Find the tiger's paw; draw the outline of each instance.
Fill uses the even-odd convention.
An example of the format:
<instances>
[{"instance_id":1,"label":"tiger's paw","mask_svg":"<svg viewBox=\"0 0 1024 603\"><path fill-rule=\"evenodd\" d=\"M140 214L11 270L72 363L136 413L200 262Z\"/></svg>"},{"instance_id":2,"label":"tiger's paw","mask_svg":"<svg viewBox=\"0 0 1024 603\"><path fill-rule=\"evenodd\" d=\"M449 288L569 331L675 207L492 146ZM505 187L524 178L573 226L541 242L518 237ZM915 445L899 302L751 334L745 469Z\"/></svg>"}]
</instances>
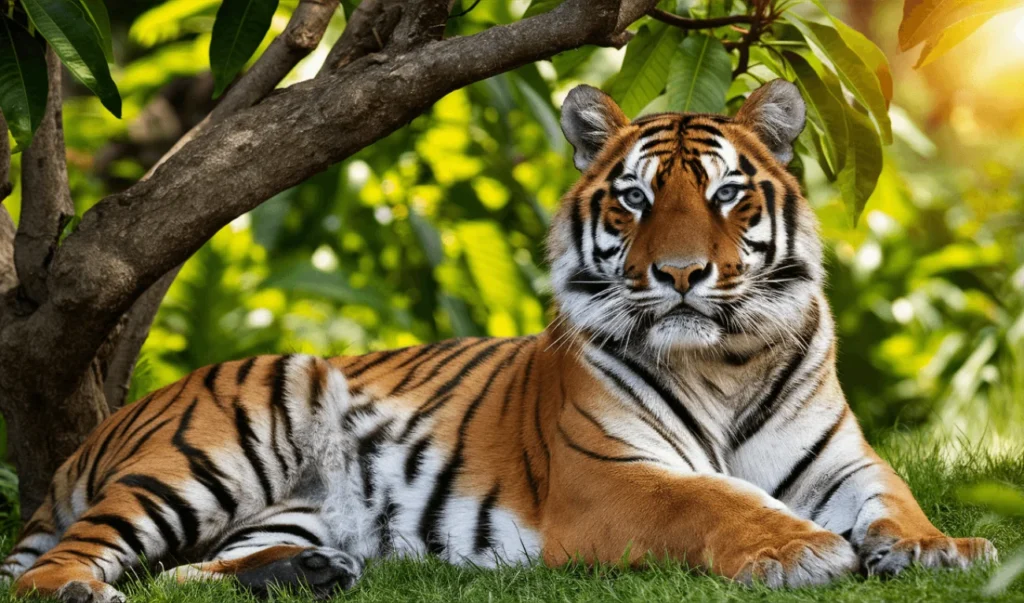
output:
<instances>
[{"instance_id":1,"label":"tiger's paw","mask_svg":"<svg viewBox=\"0 0 1024 603\"><path fill-rule=\"evenodd\" d=\"M739 571L734 579L749 585L760 583L772 588L813 586L826 584L857 571L859 564L858 557L852 546L840 536L823 530L799 536L780 547L763 549Z\"/></svg>"},{"instance_id":2,"label":"tiger's paw","mask_svg":"<svg viewBox=\"0 0 1024 603\"><path fill-rule=\"evenodd\" d=\"M868 575L896 575L911 564L918 564L930 568L947 568L966 569L977 564L997 562L998 556L995 547L985 538L951 538L943 536L935 537L905 538L898 535L899 531L890 520L883 519L876 522L869 528L866 537L860 547L860 556L864 568Z\"/></svg>"},{"instance_id":3,"label":"tiger's paw","mask_svg":"<svg viewBox=\"0 0 1024 603\"><path fill-rule=\"evenodd\" d=\"M56 598L63 603L126 603L127 599L125 595L108 584L96 581L70 581L57 591Z\"/></svg>"},{"instance_id":4,"label":"tiger's paw","mask_svg":"<svg viewBox=\"0 0 1024 603\"><path fill-rule=\"evenodd\" d=\"M348 590L356 584L362 573L362 565L358 559L340 550L323 547L309 548L292 557L241 573L236 576L241 584L258 595L267 595L271 586L307 585L318 600L329 599L337 590Z\"/></svg>"}]
</instances>

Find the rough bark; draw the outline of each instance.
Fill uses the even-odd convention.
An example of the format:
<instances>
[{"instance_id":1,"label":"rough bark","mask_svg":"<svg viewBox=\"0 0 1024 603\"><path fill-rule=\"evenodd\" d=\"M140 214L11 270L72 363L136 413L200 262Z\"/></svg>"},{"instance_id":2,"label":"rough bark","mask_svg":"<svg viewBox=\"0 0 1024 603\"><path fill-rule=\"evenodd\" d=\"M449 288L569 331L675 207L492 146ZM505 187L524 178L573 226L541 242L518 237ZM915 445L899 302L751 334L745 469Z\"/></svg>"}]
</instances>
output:
<instances>
[{"instance_id":1,"label":"rough bark","mask_svg":"<svg viewBox=\"0 0 1024 603\"><path fill-rule=\"evenodd\" d=\"M448 93L469 84L585 44L616 44L624 40L623 27L652 8L656 0L567 0L552 11L513 24L494 27L469 37L441 40L448 2L413 0L404 3L385 38L368 13L373 4L387 5L389 0L363 0L368 14L361 26L356 14L332 54L345 57L323 69L316 79L290 87L219 121L210 120L141 182L96 204L57 250L47 270L45 296L29 314L16 315L8 297L0 310L0 396L4 408L47 415L63 411L80 392L91 390L90 374L103 374L108 368L96 362L97 354L116 337L123 316L155 282L184 261L224 225L279 192L298 183L402 127ZM73 449L69 442L37 459L18 452L17 461L23 475L23 509L29 512L45 489L54 461ZM84 405L71 411L83 422L91 410ZM30 442L45 435L26 432L17 437ZM62 417L58 428L76 432Z\"/></svg>"},{"instance_id":2,"label":"rough bark","mask_svg":"<svg viewBox=\"0 0 1024 603\"><path fill-rule=\"evenodd\" d=\"M53 256L62 230L68 219L74 215L74 206L69 193L62 120L61 63L52 49L48 49L46 55L49 77L49 94L43 119L22 159L22 206L15 245L15 259L18 275L25 297L32 303L39 303L46 298L47 290L48 266Z\"/></svg>"}]
</instances>

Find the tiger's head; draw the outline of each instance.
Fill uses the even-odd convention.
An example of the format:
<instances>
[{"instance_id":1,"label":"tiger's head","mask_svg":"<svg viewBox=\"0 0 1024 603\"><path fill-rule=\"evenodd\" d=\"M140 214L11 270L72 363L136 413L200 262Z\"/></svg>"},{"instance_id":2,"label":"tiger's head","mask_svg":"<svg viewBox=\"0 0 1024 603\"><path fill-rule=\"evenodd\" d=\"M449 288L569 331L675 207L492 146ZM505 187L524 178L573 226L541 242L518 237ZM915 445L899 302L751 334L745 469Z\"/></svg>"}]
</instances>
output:
<instances>
[{"instance_id":1,"label":"tiger's head","mask_svg":"<svg viewBox=\"0 0 1024 603\"><path fill-rule=\"evenodd\" d=\"M753 92L735 116L667 113L642 117L630 122L609 95L587 85L572 89L562 108L561 127L575 150L574 163L583 175L564 199L554 220L548 245L557 307L564 320L596 341L644 347L658 355L684 350L741 354L797 331L821 286L823 271L816 219L786 165L793 157L793 142L805 126L805 105L795 85L776 79Z\"/></svg>"}]
</instances>

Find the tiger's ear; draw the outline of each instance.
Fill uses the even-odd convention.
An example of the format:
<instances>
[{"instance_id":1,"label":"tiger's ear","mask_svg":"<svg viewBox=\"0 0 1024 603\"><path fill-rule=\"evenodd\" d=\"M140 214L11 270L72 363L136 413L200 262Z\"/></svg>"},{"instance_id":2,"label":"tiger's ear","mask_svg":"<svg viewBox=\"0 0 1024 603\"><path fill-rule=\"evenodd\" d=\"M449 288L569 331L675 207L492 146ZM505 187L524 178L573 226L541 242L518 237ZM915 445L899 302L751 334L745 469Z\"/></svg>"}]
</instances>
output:
<instances>
[{"instance_id":1,"label":"tiger's ear","mask_svg":"<svg viewBox=\"0 0 1024 603\"><path fill-rule=\"evenodd\" d=\"M761 86L751 94L739 110L734 119L754 131L762 141L781 163L786 164L793 159L793 143L804 128L806 116L806 105L798 89L794 84L782 79L776 79Z\"/></svg>"},{"instance_id":2,"label":"tiger's ear","mask_svg":"<svg viewBox=\"0 0 1024 603\"><path fill-rule=\"evenodd\" d=\"M562 106L560 123L564 134L574 148L574 163L578 170L585 171L597 155L609 137L619 129L628 124L628 119L611 97L598 89L587 85L580 85L570 91Z\"/></svg>"}]
</instances>

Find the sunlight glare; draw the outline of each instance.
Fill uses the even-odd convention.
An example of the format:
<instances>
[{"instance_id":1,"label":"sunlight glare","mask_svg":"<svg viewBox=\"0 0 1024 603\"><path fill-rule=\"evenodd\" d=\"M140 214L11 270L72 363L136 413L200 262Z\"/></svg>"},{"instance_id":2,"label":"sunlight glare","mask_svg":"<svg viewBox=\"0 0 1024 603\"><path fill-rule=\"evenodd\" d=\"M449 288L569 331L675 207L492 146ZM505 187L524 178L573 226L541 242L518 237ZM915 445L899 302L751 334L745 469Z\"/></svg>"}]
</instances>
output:
<instances>
[{"instance_id":1,"label":"sunlight glare","mask_svg":"<svg viewBox=\"0 0 1024 603\"><path fill-rule=\"evenodd\" d=\"M1014 28L1014 32L1016 37L1020 42L1024 43L1024 16L1018 20Z\"/></svg>"}]
</instances>

